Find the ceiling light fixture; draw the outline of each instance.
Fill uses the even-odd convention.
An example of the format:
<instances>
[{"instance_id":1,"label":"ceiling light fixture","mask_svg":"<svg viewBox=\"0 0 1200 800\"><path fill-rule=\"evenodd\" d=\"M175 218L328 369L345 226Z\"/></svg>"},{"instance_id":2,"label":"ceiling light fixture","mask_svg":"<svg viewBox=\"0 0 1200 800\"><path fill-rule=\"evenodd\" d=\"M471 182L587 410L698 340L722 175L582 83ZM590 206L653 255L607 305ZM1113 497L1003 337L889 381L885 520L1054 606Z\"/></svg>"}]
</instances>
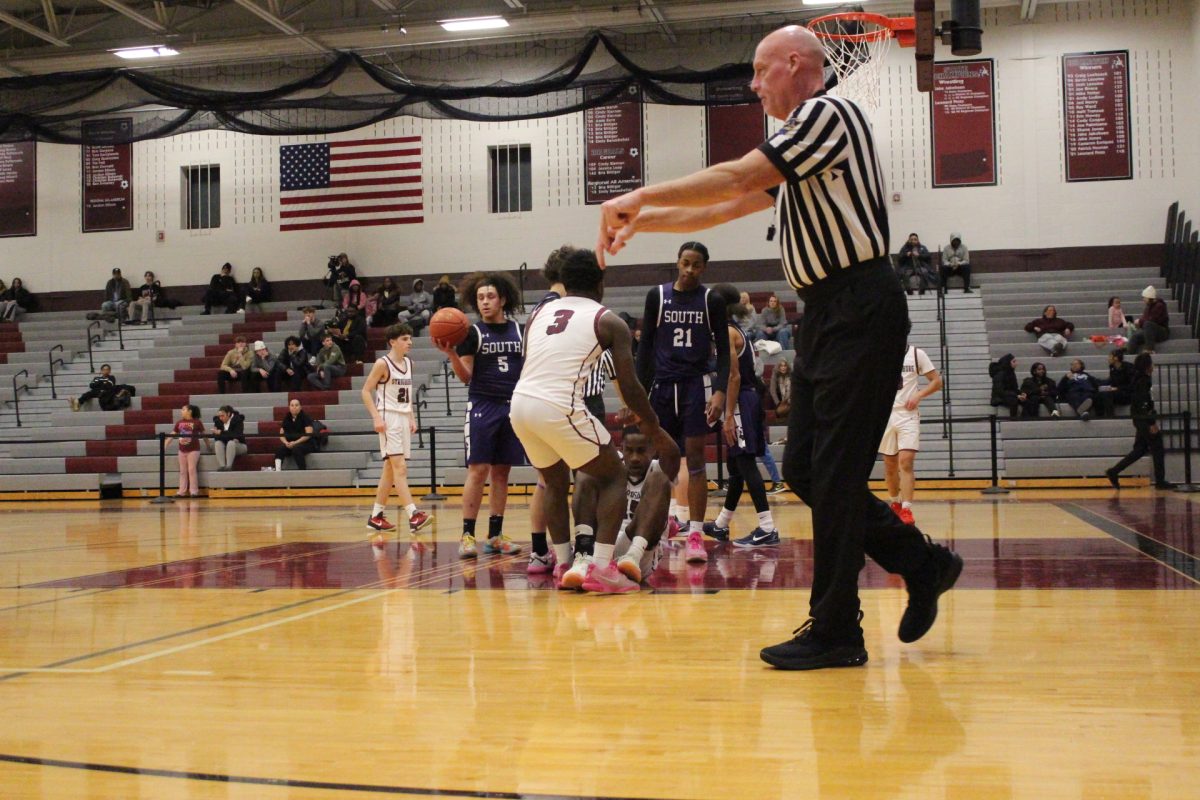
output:
<instances>
[{"instance_id":1,"label":"ceiling light fixture","mask_svg":"<svg viewBox=\"0 0 1200 800\"><path fill-rule=\"evenodd\" d=\"M158 45L159 46L148 46L133 48L127 48L110 51L115 55L124 59L144 59L179 55L178 51L170 47Z\"/></svg>"},{"instance_id":2,"label":"ceiling light fixture","mask_svg":"<svg viewBox=\"0 0 1200 800\"><path fill-rule=\"evenodd\" d=\"M486 16L480 17L451 19L438 22L446 31L457 32L504 28L509 26L508 20L500 16Z\"/></svg>"}]
</instances>

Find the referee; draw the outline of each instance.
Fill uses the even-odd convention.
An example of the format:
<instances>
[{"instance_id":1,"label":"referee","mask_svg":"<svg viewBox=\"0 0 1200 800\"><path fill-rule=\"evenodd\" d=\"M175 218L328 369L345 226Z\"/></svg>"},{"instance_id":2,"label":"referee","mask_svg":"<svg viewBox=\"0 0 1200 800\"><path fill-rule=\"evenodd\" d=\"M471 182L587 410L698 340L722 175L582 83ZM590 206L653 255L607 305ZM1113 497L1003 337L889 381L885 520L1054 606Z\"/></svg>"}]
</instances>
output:
<instances>
[{"instance_id":1,"label":"referee","mask_svg":"<svg viewBox=\"0 0 1200 800\"><path fill-rule=\"evenodd\" d=\"M775 206L784 274L806 303L796 347L791 407L783 469L789 485L812 508L814 571L808 620L791 640L762 650L763 661L785 670L862 665L866 660L857 583L866 553L887 570L905 577L909 598L899 629L899 639L910 643L924 636L936 619L938 596L954 585L962 569L962 558L900 521L886 503L869 492L868 479L893 401L906 347L907 308L904 293L887 259L889 229L877 149L867 118L853 102L824 94L824 53L816 37L803 27L789 25L766 36L756 48L752 86L767 114L785 122L774 136L739 160L720 164L683 178L638 189L603 204L598 252L617 253L636 232L692 232Z\"/></svg>"}]
</instances>

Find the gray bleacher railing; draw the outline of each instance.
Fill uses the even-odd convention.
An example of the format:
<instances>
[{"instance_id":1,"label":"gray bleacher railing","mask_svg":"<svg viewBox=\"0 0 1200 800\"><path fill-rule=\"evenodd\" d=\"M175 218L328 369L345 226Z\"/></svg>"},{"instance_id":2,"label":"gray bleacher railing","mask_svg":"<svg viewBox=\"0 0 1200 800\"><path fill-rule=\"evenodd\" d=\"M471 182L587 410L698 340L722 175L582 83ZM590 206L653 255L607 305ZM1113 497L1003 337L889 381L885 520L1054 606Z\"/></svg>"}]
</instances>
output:
<instances>
[{"instance_id":1,"label":"gray bleacher railing","mask_svg":"<svg viewBox=\"0 0 1200 800\"><path fill-rule=\"evenodd\" d=\"M1183 415L1200 416L1200 364L1155 364L1156 379L1154 385L1159 405L1171 412L1159 416L1166 422L1162 426L1165 448L1173 453L1187 450L1192 444L1184 440L1190 437L1190 432L1185 436L1183 423L1189 420Z\"/></svg>"},{"instance_id":2,"label":"gray bleacher railing","mask_svg":"<svg viewBox=\"0 0 1200 800\"><path fill-rule=\"evenodd\" d=\"M936 294L938 328L939 334L939 362L943 384L941 391L941 399L943 410L943 439L950 439L951 466L953 462L953 451L952 426L949 421L950 415L951 398L950 381L951 367L949 355L947 331L946 294L945 287L939 285ZM953 469L950 476L953 477Z\"/></svg>"},{"instance_id":3,"label":"gray bleacher railing","mask_svg":"<svg viewBox=\"0 0 1200 800\"><path fill-rule=\"evenodd\" d=\"M1186 322L1190 325L1193 337L1200 337L1200 232L1176 201L1168 210L1163 257L1163 273L1168 286L1172 289Z\"/></svg>"},{"instance_id":4,"label":"gray bleacher railing","mask_svg":"<svg viewBox=\"0 0 1200 800\"><path fill-rule=\"evenodd\" d=\"M48 352L49 370L49 374L51 385L51 395L52 399L57 399L56 385L55 380L55 364L65 366L65 362L63 358L54 358L54 351L65 352L64 346L60 343L52 347Z\"/></svg>"},{"instance_id":5,"label":"gray bleacher railing","mask_svg":"<svg viewBox=\"0 0 1200 800\"><path fill-rule=\"evenodd\" d=\"M27 382L23 382L21 387L17 387L17 380L21 377L29 377L28 369L22 369L12 377L13 398L11 402L15 405L14 406L17 428L22 426L20 415L20 400L19 389L23 388L28 391L29 387Z\"/></svg>"},{"instance_id":6,"label":"gray bleacher railing","mask_svg":"<svg viewBox=\"0 0 1200 800\"><path fill-rule=\"evenodd\" d=\"M525 313L526 307L524 298L527 269L527 262L523 262L517 269L518 277L519 295L520 299L519 310L520 313Z\"/></svg>"},{"instance_id":7,"label":"gray bleacher railing","mask_svg":"<svg viewBox=\"0 0 1200 800\"><path fill-rule=\"evenodd\" d=\"M103 325L100 320L96 320L89 323L87 330L88 350L90 372L95 373L96 371L94 362L93 345L103 341ZM100 331L94 334L92 332L94 326Z\"/></svg>"}]
</instances>

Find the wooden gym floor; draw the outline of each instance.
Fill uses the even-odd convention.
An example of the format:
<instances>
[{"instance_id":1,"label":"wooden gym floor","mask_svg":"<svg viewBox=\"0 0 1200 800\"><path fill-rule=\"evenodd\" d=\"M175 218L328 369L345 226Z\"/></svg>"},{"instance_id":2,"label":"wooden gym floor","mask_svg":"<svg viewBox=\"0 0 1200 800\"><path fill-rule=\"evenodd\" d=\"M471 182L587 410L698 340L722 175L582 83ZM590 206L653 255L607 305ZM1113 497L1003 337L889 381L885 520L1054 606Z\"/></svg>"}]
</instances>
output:
<instances>
[{"instance_id":1,"label":"wooden gym floor","mask_svg":"<svg viewBox=\"0 0 1200 800\"><path fill-rule=\"evenodd\" d=\"M0 505L0 798L17 798L807 798L1092 799L1200 797L1200 574L1200 507L1189 495L1135 491L1018 492L993 502L972 492L919 495L916 511L921 528L963 554L967 566L932 632L916 645L902 645L894 635L906 598L901 584L870 564L861 576L869 663L857 669L784 674L765 667L756 654L804 622L811 571L809 513L800 503L772 498L784 546L750 553L713 545L707 567L689 568L674 554L653 578L654 590L623 598L559 594L524 574L525 556L461 562L453 554L462 516L455 501L437 508L431 531L373 546L364 525L370 500L186 501L163 507L128 501ZM510 507L506 528L517 539L528 539L523 498ZM734 532L753 525L752 511L742 508Z\"/></svg>"}]
</instances>

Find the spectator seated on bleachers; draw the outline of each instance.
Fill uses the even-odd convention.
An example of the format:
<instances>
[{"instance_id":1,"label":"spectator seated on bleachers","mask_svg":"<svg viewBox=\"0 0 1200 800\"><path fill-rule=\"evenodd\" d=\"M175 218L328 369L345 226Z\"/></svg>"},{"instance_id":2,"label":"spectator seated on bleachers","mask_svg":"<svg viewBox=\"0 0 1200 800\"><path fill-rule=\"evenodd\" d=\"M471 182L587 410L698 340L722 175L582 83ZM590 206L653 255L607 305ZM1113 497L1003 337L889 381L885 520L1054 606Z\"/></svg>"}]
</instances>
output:
<instances>
[{"instance_id":1,"label":"spectator seated on bleachers","mask_svg":"<svg viewBox=\"0 0 1200 800\"><path fill-rule=\"evenodd\" d=\"M227 262L220 267L220 271L211 277L209 286L203 297L204 308L203 315L211 314L213 306L223 306L226 313L231 314L235 313L240 309L241 299L239 288L232 274L233 269L231 264Z\"/></svg>"},{"instance_id":2,"label":"spectator seated on bleachers","mask_svg":"<svg viewBox=\"0 0 1200 800\"><path fill-rule=\"evenodd\" d=\"M37 298L24 287L22 279L18 277L14 277L10 286L6 289L2 288L2 281L0 281L0 322L17 322L23 314L37 310Z\"/></svg>"},{"instance_id":3,"label":"spectator seated on bleachers","mask_svg":"<svg viewBox=\"0 0 1200 800\"><path fill-rule=\"evenodd\" d=\"M340 348L348 365L361 362L365 353L367 341L367 328L365 318L365 312L357 306L351 305L331 321L330 326L327 330L331 335L335 344Z\"/></svg>"},{"instance_id":4,"label":"spectator seated on bleachers","mask_svg":"<svg viewBox=\"0 0 1200 800\"><path fill-rule=\"evenodd\" d=\"M262 304L272 301L272 290L269 282L265 277L263 270L259 267L255 267L252 271L250 280L243 288L244 304L243 311L248 312L262 312Z\"/></svg>"},{"instance_id":5,"label":"spectator seated on bleachers","mask_svg":"<svg viewBox=\"0 0 1200 800\"><path fill-rule=\"evenodd\" d=\"M1099 391L1099 382L1085 370L1085 366L1082 360L1076 359L1071 362L1069 371L1060 381L1058 387L1059 399L1068 403L1082 420L1087 421L1091 416L1091 410Z\"/></svg>"},{"instance_id":6,"label":"spectator seated on bleachers","mask_svg":"<svg viewBox=\"0 0 1200 800\"><path fill-rule=\"evenodd\" d=\"M911 295L916 288L923 295L927 289L937 289L937 280L929 251L920 241L916 232L910 234L907 240L900 250L897 257L897 273L907 294Z\"/></svg>"},{"instance_id":7,"label":"spectator seated on bleachers","mask_svg":"<svg viewBox=\"0 0 1200 800\"><path fill-rule=\"evenodd\" d=\"M383 278L381 285L369 296L367 304L367 322L369 327L386 327L396 323L402 307L402 295L391 276Z\"/></svg>"},{"instance_id":8,"label":"spectator seated on bleachers","mask_svg":"<svg viewBox=\"0 0 1200 800\"><path fill-rule=\"evenodd\" d=\"M345 374L346 370L346 362L342 351L339 346L335 343L331 332L326 331L323 341L323 346L315 357L314 370L307 375L308 382L318 390L327 390L337 378Z\"/></svg>"},{"instance_id":9,"label":"spectator seated on bleachers","mask_svg":"<svg viewBox=\"0 0 1200 800\"><path fill-rule=\"evenodd\" d=\"M134 299L130 305L129 325L137 325L149 322L153 314L152 308L156 305L156 301L161 289L161 285L152 271L145 271L143 285L136 290Z\"/></svg>"},{"instance_id":10,"label":"spectator seated on bleachers","mask_svg":"<svg viewBox=\"0 0 1200 800\"><path fill-rule=\"evenodd\" d=\"M301 400L293 398L289 403L289 410L281 422L279 434L281 444L276 450L274 458L274 471L283 471L283 460L291 456L299 470L306 470L306 457L315 450L314 433L314 420L302 409Z\"/></svg>"},{"instance_id":11,"label":"spectator seated on bleachers","mask_svg":"<svg viewBox=\"0 0 1200 800\"><path fill-rule=\"evenodd\" d=\"M131 385L118 383L110 364L102 364L98 375L93 378L89 385L89 389L78 398L72 398L69 403L74 411L80 411L81 405L93 399L97 400L101 410L116 410L129 407L131 403L130 398L136 395L136 389Z\"/></svg>"},{"instance_id":12,"label":"spectator seated on bleachers","mask_svg":"<svg viewBox=\"0 0 1200 800\"><path fill-rule=\"evenodd\" d=\"M223 405L213 419L213 428L209 431L214 437L209 441L216 456L219 471L223 472L232 470L237 458L247 453L244 431L244 416L230 405Z\"/></svg>"},{"instance_id":13,"label":"spectator seated on bleachers","mask_svg":"<svg viewBox=\"0 0 1200 800\"><path fill-rule=\"evenodd\" d=\"M1045 364L1041 362L1036 362L1031 366L1030 377L1023 381L1019 390L1019 396L1023 395L1022 406L1022 416L1026 418L1038 418L1040 407L1045 407L1053 418L1061 416L1056 403L1058 395L1057 385L1047 377Z\"/></svg>"},{"instance_id":14,"label":"spectator seated on bleachers","mask_svg":"<svg viewBox=\"0 0 1200 800\"><path fill-rule=\"evenodd\" d=\"M777 295L772 294L767 301L759 316L759 326L758 340L773 341L777 342L783 350L791 350L791 325Z\"/></svg>"},{"instance_id":15,"label":"spectator seated on bleachers","mask_svg":"<svg viewBox=\"0 0 1200 800\"><path fill-rule=\"evenodd\" d=\"M1065 352L1068 342L1074 331L1074 325L1068 321L1058 317L1055 306L1049 304L1044 308L1042 317L1031 321L1025 326L1024 331L1038 336L1038 344L1051 355L1058 356Z\"/></svg>"},{"instance_id":16,"label":"spectator seated on bleachers","mask_svg":"<svg viewBox=\"0 0 1200 800\"><path fill-rule=\"evenodd\" d=\"M346 253L341 253L328 261L327 273L324 279L325 285L332 288L335 307L341 308L343 296L357 277L356 267L350 262Z\"/></svg>"},{"instance_id":17,"label":"spectator seated on bleachers","mask_svg":"<svg viewBox=\"0 0 1200 800\"><path fill-rule=\"evenodd\" d=\"M285 346L276 359L275 368L275 387L274 391L285 390L289 392L297 392L302 390L305 376L310 372L309 356L301 345L300 338L293 336L288 336L285 342Z\"/></svg>"},{"instance_id":18,"label":"spectator seated on bleachers","mask_svg":"<svg viewBox=\"0 0 1200 800\"><path fill-rule=\"evenodd\" d=\"M1142 296L1145 305L1142 316L1134 323L1135 329L1129 338L1128 349L1130 354L1139 354L1144 346L1146 352L1153 354L1158 343L1169 340L1169 316L1166 303L1158 298L1156 288L1152 285L1143 289Z\"/></svg>"},{"instance_id":19,"label":"spectator seated on bleachers","mask_svg":"<svg viewBox=\"0 0 1200 800\"><path fill-rule=\"evenodd\" d=\"M246 373L245 387L248 392L261 392L265 388L273 393L279 391L276 356L272 356L264 341L259 340L254 343L253 350L254 355L250 366Z\"/></svg>"},{"instance_id":20,"label":"spectator seated on bleachers","mask_svg":"<svg viewBox=\"0 0 1200 800\"><path fill-rule=\"evenodd\" d=\"M783 359L773 367L768 386L768 395L770 402L770 410L774 410L777 419L786 420L790 410L791 388L791 366L787 359Z\"/></svg>"},{"instance_id":21,"label":"spectator seated on bleachers","mask_svg":"<svg viewBox=\"0 0 1200 800\"><path fill-rule=\"evenodd\" d=\"M249 391L247 374L253 361L254 354L248 349L245 336L237 336L234 348L227 352L222 362L217 375L218 392L225 395L227 383L232 379L240 382L244 391Z\"/></svg>"},{"instance_id":22,"label":"spectator seated on bleachers","mask_svg":"<svg viewBox=\"0 0 1200 800\"><path fill-rule=\"evenodd\" d=\"M1125 362L1124 357L1126 351L1122 348L1117 348L1110 352L1108 357L1109 369L1109 375L1108 379L1100 381L1098 399L1100 407L1100 416L1115 416L1115 405L1131 405L1133 394L1133 386L1136 375L1132 364Z\"/></svg>"},{"instance_id":23,"label":"spectator seated on bleachers","mask_svg":"<svg viewBox=\"0 0 1200 800\"><path fill-rule=\"evenodd\" d=\"M1108 301L1108 307L1107 311L1108 321L1107 327L1111 329L1125 329L1128 322L1132 322L1132 318L1124 314L1120 297L1116 296L1111 296Z\"/></svg>"},{"instance_id":24,"label":"spectator seated on bleachers","mask_svg":"<svg viewBox=\"0 0 1200 800\"><path fill-rule=\"evenodd\" d=\"M457 292L450 280L448 275L443 275L439 280L432 293L433 297L433 307L434 311L447 307L457 308Z\"/></svg>"},{"instance_id":25,"label":"spectator seated on bleachers","mask_svg":"<svg viewBox=\"0 0 1200 800\"><path fill-rule=\"evenodd\" d=\"M315 307L308 306L303 309L303 319L300 325L297 337L309 356L314 358L321 348L326 326L317 319Z\"/></svg>"},{"instance_id":26,"label":"spectator seated on bleachers","mask_svg":"<svg viewBox=\"0 0 1200 800\"><path fill-rule=\"evenodd\" d=\"M433 295L425 290L423 279L418 278L413 281L411 293L407 301L407 308L401 312L398 318L400 322L405 322L412 328L415 336L423 328L427 326L433 312Z\"/></svg>"},{"instance_id":27,"label":"spectator seated on bleachers","mask_svg":"<svg viewBox=\"0 0 1200 800\"><path fill-rule=\"evenodd\" d=\"M123 278L119 266L112 269L112 276L107 283L104 292L105 300L101 303L100 310L102 314L111 315L113 319L119 318L123 320L127 317L128 308L132 300L132 291L128 280Z\"/></svg>"},{"instance_id":28,"label":"spectator seated on bleachers","mask_svg":"<svg viewBox=\"0 0 1200 800\"><path fill-rule=\"evenodd\" d=\"M737 311L730 314L730 321L736 324L750 341L754 341L759 338L760 326L760 319L757 311L748 292L741 291Z\"/></svg>"},{"instance_id":29,"label":"spectator seated on bleachers","mask_svg":"<svg viewBox=\"0 0 1200 800\"><path fill-rule=\"evenodd\" d=\"M989 374L992 379L992 385L990 405L994 407L1003 407L1008 409L1010 418L1017 419L1019 406L1026 398L1020 392L1015 370L1018 362L1010 352L989 365Z\"/></svg>"},{"instance_id":30,"label":"spectator seated on bleachers","mask_svg":"<svg viewBox=\"0 0 1200 800\"><path fill-rule=\"evenodd\" d=\"M964 293L971 293L970 283L971 271L969 249L962 243L961 234L957 233L950 233L950 243L943 248L940 269L941 286L943 291L949 291L949 278L957 276L963 279Z\"/></svg>"},{"instance_id":31,"label":"spectator seated on bleachers","mask_svg":"<svg viewBox=\"0 0 1200 800\"><path fill-rule=\"evenodd\" d=\"M365 313L367 308L368 296L362 281L355 279L350 282L348 289L343 293L341 301L338 306L338 312L343 314L352 308L357 308Z\"/></svg>"}]
</instances>

